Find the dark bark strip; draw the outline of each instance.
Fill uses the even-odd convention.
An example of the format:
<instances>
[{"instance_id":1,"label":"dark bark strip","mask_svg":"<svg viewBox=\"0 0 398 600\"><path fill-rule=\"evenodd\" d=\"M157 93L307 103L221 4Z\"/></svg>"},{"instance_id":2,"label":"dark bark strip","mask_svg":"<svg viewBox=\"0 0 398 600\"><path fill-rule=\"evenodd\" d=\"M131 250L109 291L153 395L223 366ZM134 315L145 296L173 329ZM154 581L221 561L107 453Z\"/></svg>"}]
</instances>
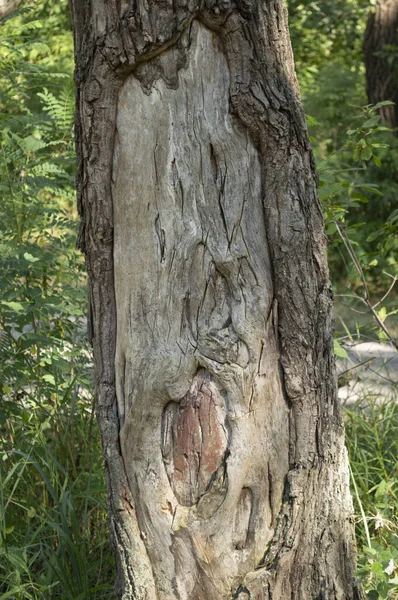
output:
<instances>
[{"instance_id":1,"label":"dark bark strip","mask_svg":"<svg viewBox=\"0 0 398 600\"><path fill-rule=\"evenodd\" d=\"M380 115L387 125L392 128L398 128L398 72L396 60L392 64L389 60L389 52L394 52L393 47L398 47L398 0L378 0L375 11L369 14L363 46L366 70L366 85L369 102L373 104L388 100L396 104L380 108Z\"/></svg>"},{"instance_id":2,"label":"dark bark strip","mask_svg":"<svg viewBox=\"0 0 398 600\"><path fill-rule=\"evenodd\" d=\"M321 209L316 194L314 164L298 94L284 8L281 0L161 1L151 3L97 0L87 3L71 0L75 37L77 100L78 199L81 218L80 246L86 257L89 279L97 394L97 415L101 430L108 482L110 519L118 567L118 597L142 600L251 598L265 600L353 599L361 596L354 583L354 540L342 419L336 395L331 320L331 290L328 276ZM130 338L134 344L135 329L148 332L147 347L155 353L154 337L164 330L165 313L136 312L140 300L119 303L123 265L132 270L135 263L125 262L122 220L132 218L112 203L129 173L117 160L123 156L123 140L115 142L117 118L123 118L118 102L137 93L136 79L152 103L157 85L162 92L178 90L190 64L193 33L199 29L222 50L227 60L230 108L237 140L249 133L248 149L260 166L264 218L254 218L266 232L262 253L272 277L270 284L254 261L258 249L244 251L248 209L255 210L254 192L233 217L229 214L228 191L231 180L226 151L198 125L192 147L202 150L194 171L214 181L203 196L220 221L213 229L199 203L197 213L203 232L192 255L188 289L179 317L182 329L175 340L188 340L190 346L181 350L185 378L169 384L160 363L137 366L137 357L128 353ZM165 177L179 207L182 228L193 206L181 160L162 163L162 145L154 140L152 156L153 181L160 186ZM159 282L182 262L173 256L181 248L172 244L161 198L144 242L151 236L158 248ZM246 477L238 467L240 433L248 435L229 407L244 406L254 426L253 461L260 475ZM219 570L205 554L208 545L216 557L219 545L210 546L211 535L223 533L216 526L222 527L229 520L234 554L219 557ZM260 289L258 310L239 299L233 283L242 277L241 292ZM216 325L199 320L206 298L213 298ZM143 476L145 457L155 463L154 476L162 481L153 485ZM147 435L151 421L159 433L153 459ZM167 488L171 497L158 506L156 492ZM163 376L163 387L149 386L147 377ZM223 230L224 249L217 254L215 239ZM206 437L200 427L213 423L214 434ZM239 327L239 313L244 305L250 307ZM278 445L267 447L261 459L260 448L271 439ZM224 514L227 500L235 507L234 514ZM131 290L146 302L145 289ZM200 396L194 385L195 377L201 380ZM252 341L257 330L259 342L256 350ZM120 327L132 322L132 332ZM206 525L201 539L199 521ZM219 332L228 335L224 346ZM243 476L239 489L235 476ZM259 492L255 483L265 481ZM165 537L171 541L165 553ZM205 152L206 134L211 138ZM168 336L160 333L161 345Z\"/></svg>"}]
</instances>

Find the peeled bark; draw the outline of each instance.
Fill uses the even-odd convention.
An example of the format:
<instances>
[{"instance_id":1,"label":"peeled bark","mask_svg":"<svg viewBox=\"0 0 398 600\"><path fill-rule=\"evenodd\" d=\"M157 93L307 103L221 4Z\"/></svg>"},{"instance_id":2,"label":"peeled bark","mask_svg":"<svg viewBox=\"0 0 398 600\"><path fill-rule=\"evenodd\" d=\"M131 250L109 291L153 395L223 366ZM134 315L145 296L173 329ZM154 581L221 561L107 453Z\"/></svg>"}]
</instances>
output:
<instances>
[{"instance_id":1,"label":"peeled bark","mask_svg":"<svg viewBox=\"0 0 398 600\"><path fill-rule=\"evenodd\" d=\"M388 46L398 47L398 0L378 0L375 11L369 14L363 46L366 70L366 86L369 102L373 104L385 101L390 101L396 104L382 107L379 111L383 121L391 128L398 128L398 75L396 63L388 62Z\"/></svg>"},{"instance_id":2,"label":"peeled bark","mask_svg":"<svg viewBox=\"0 0 398 600\"><path fill-rule=\"evenodd\" d=\"M352 509L342 419L336 393L331 318L332 297L327 268L321 209L317 199L314 164L298 94L284 8L281 1L221 2L138 3L96 1L90 6L75 0L71 2L75 33L77 100L78 197L82 223L79 243L85 253L89 277L91 333L95 358L98 420L101 430L108 483L110 522L117 561L119 598L140 600L351 599L362 597L354 582L355 558Z\"/></svg>"}]
</instances>

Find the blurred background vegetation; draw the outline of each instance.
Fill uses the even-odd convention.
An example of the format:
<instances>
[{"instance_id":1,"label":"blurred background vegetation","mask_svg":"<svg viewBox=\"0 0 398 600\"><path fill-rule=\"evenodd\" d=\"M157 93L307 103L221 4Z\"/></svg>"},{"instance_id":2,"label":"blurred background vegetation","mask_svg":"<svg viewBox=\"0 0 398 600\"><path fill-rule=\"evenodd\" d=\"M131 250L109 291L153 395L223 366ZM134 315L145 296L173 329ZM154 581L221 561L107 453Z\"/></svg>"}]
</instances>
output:
<instances>
[{"instance_id":1,"label":"blurred background vegetation","mask_svg":"<svg viewBox=\"0 0 398 600\"><path fill-rule=\"evenodd\" d=\"M0 511L0 600L45 599L80 600L113 598L114 567L107 526L106 495L99 436L93 413L91 352L86 339L86 279L83 259L75 249L77 222L74 187L75 163L73 133L74 92L72 35L67 1L36 0L27 4L0 23ZM302 95L317 163L329 245L329 261L336 298L336 353L339 359L346 359L346 345L369 340L392 343L398 329L395 318L397 299L393 284L397 275L398 173L398 138L381 122L378 109L368 105L362 49L368 15L376 7L373 0L289 0L290 29ZM359 551L359 576L370 599L398 598L398 547L397 524L398 492L398 417L396 385L388 396L362 396L355 406L345 409L347 443L350 457ZM390 66L396 64L397 48L389 46L386 50Z\"/></svg>"}]
</instances>

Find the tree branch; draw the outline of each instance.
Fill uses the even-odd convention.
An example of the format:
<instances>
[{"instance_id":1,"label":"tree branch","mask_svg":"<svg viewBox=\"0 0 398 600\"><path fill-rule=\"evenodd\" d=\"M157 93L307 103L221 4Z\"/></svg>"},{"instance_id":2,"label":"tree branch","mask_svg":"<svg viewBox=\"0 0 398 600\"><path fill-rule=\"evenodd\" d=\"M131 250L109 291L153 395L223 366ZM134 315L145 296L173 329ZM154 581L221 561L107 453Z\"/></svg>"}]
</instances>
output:
<instances>
[{"instance_id":1,"label":"tree branch","mask_svg":"<svg viewBox=\"0 0 398 600\"><path fill-rule=\"evenodd\" d=\"M387 336L391 344L398 350L398 344L379 316L375 309L381 301L372 307L370 300L369 290L364 273L350 241L345 231L336 218L334 220L337 230L356 269L361 280L363 289L363 297L356 295L356 297L366 305L379 326ZM392 286L389 290L382 300L390 293Z\"/></svg>"}]
</instances>

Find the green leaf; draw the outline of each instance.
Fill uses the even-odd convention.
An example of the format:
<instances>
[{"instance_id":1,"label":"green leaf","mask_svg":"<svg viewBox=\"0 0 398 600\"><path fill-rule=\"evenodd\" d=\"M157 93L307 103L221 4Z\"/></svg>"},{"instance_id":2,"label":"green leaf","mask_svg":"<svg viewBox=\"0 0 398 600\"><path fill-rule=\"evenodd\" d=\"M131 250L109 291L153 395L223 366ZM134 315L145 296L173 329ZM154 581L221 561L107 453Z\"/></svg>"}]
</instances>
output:
<instances>
[{"instance_id":1,"label":"green leaf","mask_svg":"<svg viewBox=\"0 0 398 600\"><path fill-rule=\"evenodd\" d=\"M9 552L7 553L7 557L10 562L17 571L19 573L28 572L28 568L26 562L26 557L22 554L15 551L13 552Z\"/></svg>"},{"instance_id":2,"label":"green leaf","mask_svg":"<svg viewBox=\"0 0 398 600\"><path fill-rule=\"evenodd\" d=\"M334 222L332 222L327 226L326 231L327 235L330 236L337 232L337 228Z\"/></svg>"},{"instance_id":3,"label":"green leaf","mask_svg":"<svg viewBox=\"0 0 398 600\"><path fill-rule=\"evenodd\" d=\"M378 190L376 185L367 183L368 184L358 184L356 187L360 188L373 193L380 196L384 196L383 191L382 193L379 189Z\"/></svg>"},{"instance_id":4,"label":"green leaf","mask_svg":"<svg viewBox=\"0 0 398 600\"><path fill-rule=\"evenodd\" d=\"M25 310L22 304L18 302L9 301L11 302L5 301L1 301L1 305L2 304L6 306L12 310L19 313Z\"/></svg>"},{"instance_id":5,"label":"green leaf","mask_svg":"<svg viewBox=\"0 0 398 600\"><path fill-rule=\"evenodd\" d=\"M306 115L307 124L310 128L311 126L315 127L320 126L321 124L319 121L310 115Z\"/></svg>"},{"instance_id":6,"label":"green leaf","mask_svg":"<svg viewBox=\"0 0 398 600\"><path fill-rule=\"evenodd\" d=\"M353 192L351 196L353 198L363 203L368 203L369 201L367 197L362 194L361 194L358 192Z\"/></svg>"},{"instance_id":7,"label":"green leaf","mask_svg":"<svg viewBox=\"0 0 398 600\"><path fill-rule=\"evenodd\" d=\"M372 107L372 110L376 110L380 108L385 106L394 105L394 102L390 101L382 101L376 104Z\"/></svg>"},{"instance_id":8,"label":"green leaf","mask_svg":"<svg viewBox=\"0 0 398 600\"><path fill-rule=\"evenodd\" d=\"M29 253L25 252L23 256L24 256L25 260L29 261L27 262L32 262L32 263L36 262L40 260L39 258L35 258L34 256Z\"/></svg>"},{"instance_id":9,"label":"green leaf","mask_svg":"<svg viewBox=\"0 0 398 600\"><path fill-rule=\"evenodd\" d=\"M375 116L367 120L363 123L362 127L367 128L371 128L376 126L380 120L380 116L378 115Z\"/></svg>"},{"instance_id":10,"label":"green leaf","mask_svg":"<svg viewBox=\"0 0 398 600\"><path fill-rule=\"evenodd\" d=\"M387 311L385 307L383 307L377 312L379 318L383 323L387 317Z\"/></svg>"},{"instance_id":11,"label":"green leaf","mask_svg":"<svg viewBox=\"0 0 398 600\"><path fill-rule=\"evenodd\" d=\"M374 562L371 566L371 570L379 579L383 579L385 576L384 569L383 571L383 566L378 562Z\"/></svg>"},{"instance_id":12,"label":"green leaf","mask_svg":"<svg viewBox=\"0 0 398 600\"><path fill-rule=\"evenodd\" d=\"M361 160L365 160L365 161L369 160L372 156L372 149L368 147L364 149L361 152L360 156Z\"/></svg>"},{"instance_id":13,"label":"green leaf","mask_svg":"<svg viewBox=\"0 0 398 600\"><path fill-rule=\"evenodd\" d=\"M31 506L28 510L27 513L28 518L30 519L35 517L37 513L35 508Z\"/></svg>"},{"instance_id":14,"label":"green leaf","mask_svg":"<svg viewBox=\"0 0 398 600\"><path fill-rule=\"evenodd\" d=\"M375 493L375 497L378 498L382 497L386 491L387 483L385 480L382 480L378 486Z\"/></svg>"},{"instance_id":15,"label":"green leaf","mask_svg":"<svg viewBox=\"0 0 398 600\"><path fill-rule=\"evenodd\" d=\"M334 339L334 354L339 358L340 358L344 359L348 357L347 351L342 347L338 341L339 340Z\"/></svg>"},{"instance_id":16,"label":"green leaf","mask_svg":"<svg viewBox=\"0 0 398 600\"><path fill-rule=\"evenodd\" d=\"M43 380L53 385L55 385L55 379L53 375L51 374L46 374L43 376Z\"/></svg>"},{"instance_id":17,"label":"green leaf","mask_svg":"<svg viewBox=\"0 0 398 600\"><path fill-rule=\"evenodd\" d=\"M367 237L366 240L367 242L371 242L373 241L383 234L383 231L381 230L377 230L379 231L374 232Z\"/></svg>"}]
</instances>

